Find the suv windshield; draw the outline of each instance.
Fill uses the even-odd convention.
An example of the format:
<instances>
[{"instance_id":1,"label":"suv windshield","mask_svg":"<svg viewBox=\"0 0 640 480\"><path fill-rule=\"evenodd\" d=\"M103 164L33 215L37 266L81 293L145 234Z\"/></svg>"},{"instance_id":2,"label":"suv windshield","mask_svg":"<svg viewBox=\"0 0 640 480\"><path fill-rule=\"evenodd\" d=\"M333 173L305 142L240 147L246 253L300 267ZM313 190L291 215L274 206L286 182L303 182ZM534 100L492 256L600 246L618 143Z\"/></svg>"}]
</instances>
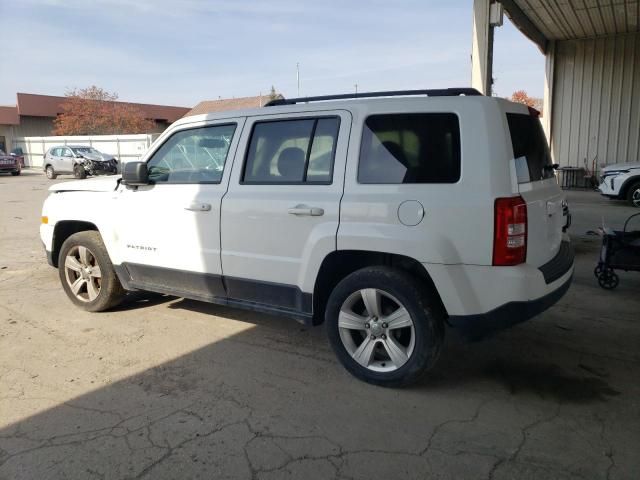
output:
<instances>
[{"instance_id":1,"label":"suv windshield","mask_svg":"<svg viewBox=\"0 0 640 480\"><path fill-rule=\"evenodd\" d=\"M99 152L95 149L91 147L73 147L72 149L75 154L84 153L89 153L98 154Z\"/></svg>"},{"instance_id":2,"label":"suv windshield","mask_svg":"<svg viewBox=\"0 0 640 480\"><path fill-rule=\"evenodd\" d=\"M552 164L551 158L545 134L538 118L527 114L518 114L508 113L507 117L511 138L516 168L518 183L526 183L554 177L553 169L549 168Z\"/></svg>"}]
</instances>

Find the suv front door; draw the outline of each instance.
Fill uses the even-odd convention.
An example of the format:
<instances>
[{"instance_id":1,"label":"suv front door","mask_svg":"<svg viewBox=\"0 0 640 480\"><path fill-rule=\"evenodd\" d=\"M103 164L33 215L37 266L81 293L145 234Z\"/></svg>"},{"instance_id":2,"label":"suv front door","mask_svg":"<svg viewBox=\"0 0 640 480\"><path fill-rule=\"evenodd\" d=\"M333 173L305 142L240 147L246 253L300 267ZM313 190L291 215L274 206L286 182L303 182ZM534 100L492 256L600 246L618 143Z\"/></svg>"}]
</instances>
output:
<instances>
[{"instance_id":1,"label":"suv front door","mask_svg":"<svg viewBox=\"0 0 640 480\"><path fill-rule=\"evenodd\" d=\"M128 270L134 287L207 300L225 296L221 275L220 254L220 204L228 184L229 173L244 119L237 118L214 122L201 122L185 125L170 134L150 156L147 162L151 184L134 188L120 186L117 195L119 217L115 222L120 261Z\"/></svg>"},{"instance_id":2,"label":"suv front door","mask_svg":"<svg viewBox=\"0 0 640 480\"><path fill-rule=\"evenodd\" d=\"M73 173L73 164L74 156L70 148L66 147L62 147L59 149L60 155L58 158L60 167L59 168L60 172Z\"/></svg>"},{"instance_id":3,"label":"suv front door","mask_svg":"<svg viewBox=\"0 0 640 480\"><path fill-rule=\"evenodd\" d=\"M325 111L272 117L267 115L248 118L242 137L238 157L235 161L228 191L223 200L221 224L222 265L228 295L232 301L251 302L301 315L304 320L312 313L311 298L315 276L325 256L336 249L336 237L339 220L339 205L343 190L344 173L351 123L351 113L344 111Z\"/></svg>"}]
</instances>

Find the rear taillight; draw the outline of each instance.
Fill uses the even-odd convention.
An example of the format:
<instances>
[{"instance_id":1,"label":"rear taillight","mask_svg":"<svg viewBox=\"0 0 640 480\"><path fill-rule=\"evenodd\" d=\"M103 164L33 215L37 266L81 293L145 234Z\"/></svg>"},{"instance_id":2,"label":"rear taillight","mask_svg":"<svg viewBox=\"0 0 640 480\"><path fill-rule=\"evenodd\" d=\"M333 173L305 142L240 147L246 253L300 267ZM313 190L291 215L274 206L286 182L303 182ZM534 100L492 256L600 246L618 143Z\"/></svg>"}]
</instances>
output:
<instances>
[{"instance_id":1,"label":"rear taillight","mask_svg":"<svg viewBox=\"0 0 640 480\"><path fill-rule=\"evenodd\" d=\"M495 205L493 263L494 266L511 266L520 264L526 262L527 238L527 209L526 204L522 197L519 196L515 197L496 198Z\"/></svg>"}]
</instances>

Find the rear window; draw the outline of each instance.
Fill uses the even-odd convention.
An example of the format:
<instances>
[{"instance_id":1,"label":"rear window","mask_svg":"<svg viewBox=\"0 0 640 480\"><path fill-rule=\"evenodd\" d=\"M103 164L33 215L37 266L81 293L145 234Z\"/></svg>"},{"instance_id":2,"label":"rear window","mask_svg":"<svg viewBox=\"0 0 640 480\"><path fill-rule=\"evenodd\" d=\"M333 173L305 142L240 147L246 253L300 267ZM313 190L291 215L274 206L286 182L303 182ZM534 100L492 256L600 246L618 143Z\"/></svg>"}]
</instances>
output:
<instances>
[{"instance_id":1,"label":"rear window","mask_svg":"<svg viewBox=\"0 0 640 480\"><path fill-rule=\"evenodd\" d=\"M459 181L461 168L460 137L458 117L452 113L418 113L416 114L396 114L374 115L367 118L364 127L358 172L358 182L364 184L450 183Z\"/></svg>"},{"instance_id":2,"label":"rear window","mask_svg":"<svg viewBox=\"0 0 640 480\"><path fill-rule=\"evenodd\" d=\"M551 157L545 135L540 122L538 118L527 114L518 114L508 113L507 117L511 138L518 181L518 183L526 183L550 178L554 176L553 169L549 168L552 164Z\"/></svg>"}]
</instances>

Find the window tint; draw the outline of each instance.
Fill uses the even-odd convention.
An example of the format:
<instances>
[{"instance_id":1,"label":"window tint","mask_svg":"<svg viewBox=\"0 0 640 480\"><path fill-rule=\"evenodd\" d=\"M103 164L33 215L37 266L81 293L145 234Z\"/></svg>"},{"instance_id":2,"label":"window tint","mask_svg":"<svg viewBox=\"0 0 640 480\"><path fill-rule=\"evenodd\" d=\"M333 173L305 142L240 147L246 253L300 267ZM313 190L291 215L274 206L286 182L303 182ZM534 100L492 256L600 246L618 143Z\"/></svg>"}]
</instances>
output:
<instances>
[{"instance_id":1,"label":"window tint","mask_svg":"<svg viewBox=\"0 0 640 480\"><path fill-rule=\"evenodd\" d=\"M182 131L174 134L161 146L148 163L149 179L156 183L220 183L225 163L236 126L235 124L196 128Z\"/></svg>"},{"instance_id":2,"label":"window tint","mask_svg":"<svg viewBox=\"0 0 640 480\"><path fill-rule=\"evenodd\" d=\"M547 168L552 164L549 150L545 135L540 122L538 118L531 115L523 114L507 114L507 119L509 127L516 166L516 171L519 183L525 183L550 178L554 176L553 169Z\"/></svg>"},{"instance_id":3,"label":"window tint","mask_svg":"<svg viewBox=\"0 0 640 480\"><path fill-rule=\"evenodd\" d=\"M376 115L368 117L364 126L358 173L358 182L366 184L438 183L456 183L460 177L460 138L458 117L454 114L446 113L419 113L417 114L398 114Z\"/></svg>"},{"instance_id":4,"label":"window tint","mask_svg":"<svg viewBox=\"0 0 640 480\"><path fill-rule=\"evenodd\" d=\"M339 117L326 118L259 122L253 128L243 176L243 183L330 183L332 179L332 170L339 125Z\"/></svg>"}]
</instances>

